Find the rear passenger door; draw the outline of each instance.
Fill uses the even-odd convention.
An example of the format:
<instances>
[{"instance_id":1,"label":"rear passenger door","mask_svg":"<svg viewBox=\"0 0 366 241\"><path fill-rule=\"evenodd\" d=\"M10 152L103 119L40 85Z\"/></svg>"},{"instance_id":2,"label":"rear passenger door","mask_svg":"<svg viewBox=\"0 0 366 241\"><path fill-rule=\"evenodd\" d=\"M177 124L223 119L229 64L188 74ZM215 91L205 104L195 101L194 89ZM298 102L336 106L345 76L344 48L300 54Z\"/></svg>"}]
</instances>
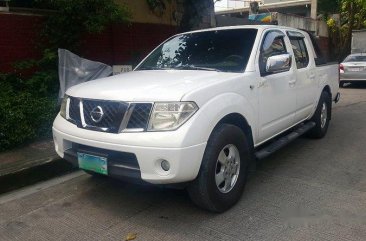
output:
<instances>
[{"instance_id":1,"label":"rear passenger door","mask_svg":"<svg viewBox=\"0 0 366 241\"><path fill-rule=\"evenodd\" d=\"M293 52L294 59L296 64L295 72L296 78L296 82L294 83L297 94L297 98L296 102L297 104L295 117L295 121L299 122L309 117L309 115L313 112L315 101L315 95L317 91L316 75L315 70L316 66L314 61L311 61L311 51L309 51L312 46L309 42L307 38L300 32L294 31L288 31L287 33L290 40Z\"/></svg>"}]
</instances>

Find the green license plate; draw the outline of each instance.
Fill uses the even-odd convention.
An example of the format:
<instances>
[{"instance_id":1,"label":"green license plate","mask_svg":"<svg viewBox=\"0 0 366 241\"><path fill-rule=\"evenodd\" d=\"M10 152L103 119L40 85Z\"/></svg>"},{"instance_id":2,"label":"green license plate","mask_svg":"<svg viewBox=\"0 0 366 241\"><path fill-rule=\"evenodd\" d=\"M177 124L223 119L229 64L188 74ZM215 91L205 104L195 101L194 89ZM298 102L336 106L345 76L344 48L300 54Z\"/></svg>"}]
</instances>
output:
<instances>
[{"instance_id":1,"label":"green license plate","mask_svg":"<svg viewBox=\"0 0 366 241\"><path fill-rule=\"evenodd\" d=\"M105 157L96 156L83 153L77 153L78 157L78 160L79 168L86 170L92 171L100 174L107 175L108 175L107 162L107 158Z\"/></svg>"}]
</instances>

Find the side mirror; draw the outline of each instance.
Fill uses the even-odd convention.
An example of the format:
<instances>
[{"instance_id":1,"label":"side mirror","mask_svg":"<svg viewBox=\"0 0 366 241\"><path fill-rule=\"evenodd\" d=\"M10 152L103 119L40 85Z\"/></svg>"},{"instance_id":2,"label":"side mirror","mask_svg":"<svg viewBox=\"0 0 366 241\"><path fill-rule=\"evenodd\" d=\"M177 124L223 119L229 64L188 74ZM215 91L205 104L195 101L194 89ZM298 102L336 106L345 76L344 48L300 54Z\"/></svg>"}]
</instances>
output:
<instances>
[{"instance_id":1,"label":"side mirror","mask_svg":"<svg viewBox=\"0 0 366 241\"><path fill-rule=\"evenodd\" d=\"M266 68L265 70L266 74L270 74L288 71L291 69L292 58L291 54L286 53L288 54L283 54L269 57L266 62Z\"/></svg>"}]
</instances>

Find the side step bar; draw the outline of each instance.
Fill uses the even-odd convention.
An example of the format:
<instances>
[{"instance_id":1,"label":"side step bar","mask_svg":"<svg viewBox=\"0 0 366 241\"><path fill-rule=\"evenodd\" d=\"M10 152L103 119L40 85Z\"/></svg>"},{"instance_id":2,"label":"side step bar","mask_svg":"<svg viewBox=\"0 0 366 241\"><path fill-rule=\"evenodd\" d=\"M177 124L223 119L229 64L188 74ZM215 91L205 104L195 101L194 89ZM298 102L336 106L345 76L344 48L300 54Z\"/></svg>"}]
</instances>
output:
<instances>
[{"instance_id":1,"label":"side step bar","mask_svg":"<svg viewBox=\"0 0 366 241\"><path fill-rule=\"evenodd\" d=\"M302 125L293 131L270 144L259 150L255 152L255 156L258 161L267 157L278 150L284 147L305 133L310 130L316 125L315 122L306 122L308 123Z\"/></svg>"}]
</instances>

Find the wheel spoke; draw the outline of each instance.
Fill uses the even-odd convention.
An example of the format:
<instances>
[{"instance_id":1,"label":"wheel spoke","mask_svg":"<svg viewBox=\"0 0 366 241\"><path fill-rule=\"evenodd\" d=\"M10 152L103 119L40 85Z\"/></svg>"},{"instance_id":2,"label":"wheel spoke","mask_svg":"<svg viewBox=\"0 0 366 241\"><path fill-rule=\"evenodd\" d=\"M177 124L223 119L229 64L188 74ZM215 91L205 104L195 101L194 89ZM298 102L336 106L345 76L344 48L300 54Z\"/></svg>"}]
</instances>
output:
<instances>
[{"instance_id":1,"label":"wheel spoke","mask_svg":"<svg viewBox=\"0 0 366 241\"><path fill-rule=\"evenodd\" d=\"M217 173L215 178L216 184L218 187L225 181L224 174L223 172L219 172L218 175Z\"/></svg>"},{"instance_id":2,"label":"wheel spoke","mask_svg":"<svg viewBox=\"0 0 366 241\"><path fill-rule=\"evenodd\" d=\"M228 158L225 154L224 150L222 150L219 155L218 160L222 165L225 165L227 162Z\"/></svg>"},{"instance_id":3,"label":"wheel spoke","mask_svg":"<svg viewBox=\"0 0 366 241\"><path fill-rule=\"evenodd\" d=\"M229 149L229 157L230 161L231 161L235 160L236 156L236 151L234 146L230 146Z\"/></svg>"},{"instance_id":4,"label":"wheel spoke","mask_svg":"<svg viewBox=\"0 0 366 241\"><path fill-rule=\"evenodd\" d=\"M236 163L234 165L233 171L233 175L236 175L238 173L239 165L240 164Z\"/></svg>"},{"instance_id":5,"label":"wheel spoke","mask_svg":"<svg viewBox=\"0 0 366 241\"><path fill-rule=\"evenodd\" d=\"M226 191L230 190L232 181L232 178L227 178L225 179L225 183L224 190Z\"/></svg>"},{"instance_id":6,"label":"wheel spoke","mask_svg":"<svg viewBox=\"0 0 366 241\"><path fill-rule=\"evenodd\" d=\"M328 115L327 111L327 107L326 103L323 103L321 111L320 119L321 123L321 128L324 128L327 122Z\"/></svg>"}]
</instances>

